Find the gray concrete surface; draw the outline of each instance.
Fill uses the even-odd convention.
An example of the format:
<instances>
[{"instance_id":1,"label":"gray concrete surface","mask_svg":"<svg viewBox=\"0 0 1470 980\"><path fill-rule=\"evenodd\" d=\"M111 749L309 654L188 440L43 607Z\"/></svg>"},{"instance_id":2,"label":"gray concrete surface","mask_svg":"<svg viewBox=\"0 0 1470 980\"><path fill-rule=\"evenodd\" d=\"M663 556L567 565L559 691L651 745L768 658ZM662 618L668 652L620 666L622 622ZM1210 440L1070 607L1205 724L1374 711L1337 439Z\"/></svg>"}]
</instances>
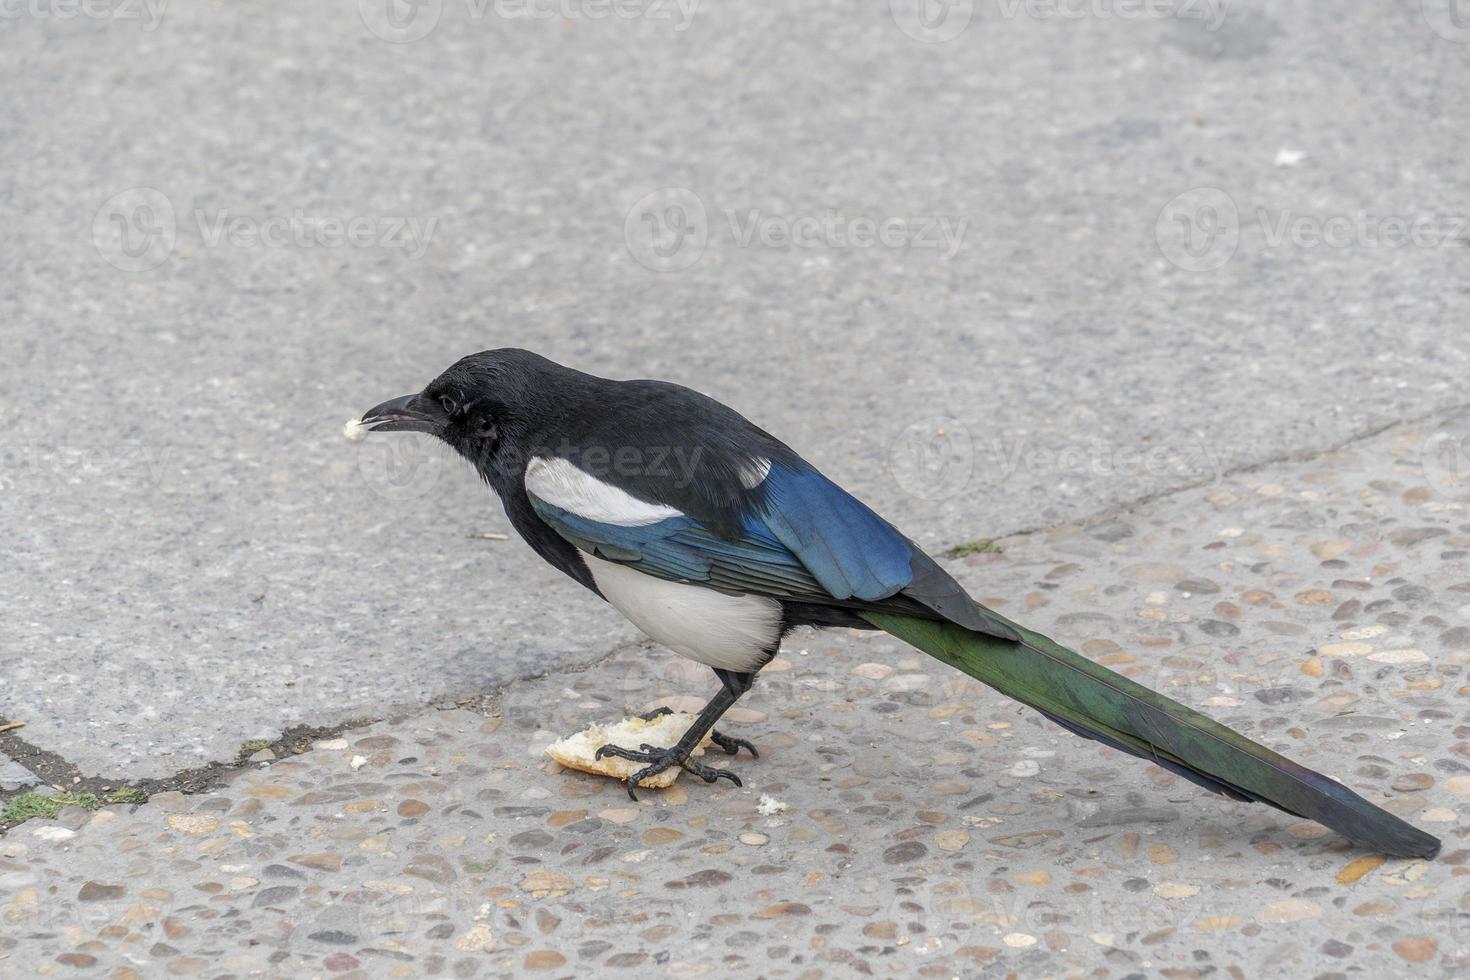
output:
<instances>
[{"instance_id":1,"label":"gray concrete surface","mask_svg":"<svg viewBox=\"0 0 1470 980\"><path fill-rule=\"evenodd\" d=\"M496 506L465 471L414 443L343 444L341 421L383 397L417 387L460 353L520 344L600 373L680 379L741 407L933 547L1067 520L1464 401L1470 292L1458 218L1468 210L1463 88L1470 48L1434 3L1270 4L1190 4L1174 17L1138 16L1135 6L957 5L931 30L905 5L754 3L568 8L568 17L512 17L515 5L428 3L323 2L140 5L36 2L4 19L0 112L0 519L7 618L0 654L0 717L26 722L25 737L94 773L154 775L233 754L241 740L447 698L604 653L632 637L620 621L511 544L469 537L506 528ZM1394 223L1422 222L1416 241L1394 247Z\"/></svg>"},{"instance_id":2,"label":"gray concrete surface","mask_svg":"<svg viewBox=\"0 0 1470 980\"><path fill-rule=\"evenodd\" d=\"M281 976L1042 977L1465 977L1470 963L1470 728L1466 608L1470 579L1470 518L1465 484L1447 485L1421 463L1440 438L1434 429L1401 428L1338 453L1222 481L1112 518L1004 540L1005 551L950 564L971 590L1120 670L1202 708L1308 765L1336 776L1445 841L1434 863L1363 854L1321 827L1260 806L1223 801L1155 767L1069 735L969 679L883 635L797 634L725 726L760 746L761 759L725 760L746 778L742 789L684 779L633 804L613 780L562 770L541 753L554 736L661 704L693 708L710 689L707 671L664 652L630 647L584 671L515 683L488 712L432 711L322 741L304 755L238 770L216 791L31 821L0 839L0 971L6 975Z\"/></svg>"},{"instance_id":3,"label":"gray concrete surface","mask_svg":"<svg viewBox=\"0 0 1470 980\"><path fill-rule=\"evenodd\" d=\"M17 791L26 789L37 785L40 781L37 776L19 763L0 753L0 791Z\"/></svg>"}]
</instances>

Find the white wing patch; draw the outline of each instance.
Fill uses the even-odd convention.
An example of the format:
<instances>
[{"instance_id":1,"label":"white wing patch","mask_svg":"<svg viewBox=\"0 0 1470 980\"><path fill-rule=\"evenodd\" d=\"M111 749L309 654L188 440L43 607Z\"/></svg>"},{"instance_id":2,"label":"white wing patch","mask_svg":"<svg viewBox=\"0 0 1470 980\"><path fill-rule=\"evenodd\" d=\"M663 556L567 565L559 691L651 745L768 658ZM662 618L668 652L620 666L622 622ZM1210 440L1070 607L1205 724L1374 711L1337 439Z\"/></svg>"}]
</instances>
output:
<instances>
[{"instance_id":1,"label":"white wing patch","mask_svg":"<svg viewBox=\"0 0 1470 980\"><path fill-rule=\"evenodd\" d=\"M525 487L530 494L544 502L588 520L628 527L649 525L668 518L684 516L682 512L672 507L642 501L622 490L586 473L565 459L533 457L527 465L524 478Z\"/></svg>"},{"instance_id":2,"label":"white wing patch","mask_svg":"<svg viewBox=\"0 0 1470 980\"><path fill-rule=\"evenodd\" d=\"M650 576L624 565L609 562L584 553L582 557L603 596L643 633L677 653L715 668L751 673L765 663L769 651L780 641L781 605L774 599L751 595L732 595L697 585L675 582Z\"/></svg>"},{"instance_id":3,"label":"white wing patch","mask_svg":"<svg viewBox=\"0 0 1470 980\"><path fill-rule=\"evenodd\" d=\"M740 475L742 485L747 490L752 490L759 486L767 477L772 465L769 459L762 457L756 457L749 464L742 468Z\"/></svg>"}]
</instances>

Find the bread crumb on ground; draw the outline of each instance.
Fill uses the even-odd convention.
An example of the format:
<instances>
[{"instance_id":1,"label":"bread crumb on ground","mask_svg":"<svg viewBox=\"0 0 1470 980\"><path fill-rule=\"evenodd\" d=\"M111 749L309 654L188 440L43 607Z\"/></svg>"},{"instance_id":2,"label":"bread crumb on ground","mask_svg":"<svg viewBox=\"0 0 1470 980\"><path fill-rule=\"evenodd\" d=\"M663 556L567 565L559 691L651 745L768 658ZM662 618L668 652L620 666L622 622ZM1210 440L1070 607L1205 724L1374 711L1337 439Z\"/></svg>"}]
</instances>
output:
<instances>
[{"instance_id":1,"label":"bread crumb on ground","mask_svg":"<svg viewBox=\"0 0 1470 980\"><path fill-rule=\"evenodd\" d=\"M788 808L787 804L763 793L759 800L757 808L757 812L764 816L772 816L779 813L785 812Z\"/></svg>"}]
</instances>

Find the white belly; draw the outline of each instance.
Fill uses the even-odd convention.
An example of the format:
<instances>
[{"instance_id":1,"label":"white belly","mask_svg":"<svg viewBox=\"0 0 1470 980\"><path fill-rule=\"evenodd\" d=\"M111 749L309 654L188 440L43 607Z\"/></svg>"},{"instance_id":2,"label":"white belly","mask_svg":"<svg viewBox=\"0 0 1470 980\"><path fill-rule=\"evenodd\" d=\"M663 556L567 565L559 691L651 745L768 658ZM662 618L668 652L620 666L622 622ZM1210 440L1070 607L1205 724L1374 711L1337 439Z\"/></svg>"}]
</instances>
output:
<instances>
[{"instance_id":1,"label":"white belly","mask_svg":"<svg viewBox=\"0 0 1470 980\"><path fill-rule=\"evenodd\" d=\"M626 566L582 554L595 582L606 600L649 637L677 653L716 668L749 673L761 667L780 638L781 605L776 600L757 596L734 596L695 585L673 582L649 576Z\"/></svg>"}]
</instances>

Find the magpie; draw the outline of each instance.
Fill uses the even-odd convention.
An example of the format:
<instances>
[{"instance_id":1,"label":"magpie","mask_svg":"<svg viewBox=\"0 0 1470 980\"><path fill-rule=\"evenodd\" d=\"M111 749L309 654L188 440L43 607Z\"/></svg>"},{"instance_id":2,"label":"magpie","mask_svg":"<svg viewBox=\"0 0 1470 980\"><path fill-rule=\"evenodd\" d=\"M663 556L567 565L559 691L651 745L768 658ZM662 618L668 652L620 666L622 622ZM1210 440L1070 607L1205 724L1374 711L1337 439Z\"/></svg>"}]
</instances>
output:
<instances>
[{"instance_id":1,"label":"magpie","mask_svg":"<svg viewBox=\"0 0 1470 980\"><path fill-rule=\"evenodd\" d=\"M946 571L894 527L783 443L727 406L681 385L651 380L609 380L574 370L523 349L497 349L464 356L419 392L387 401L364 413L358 424L365 430L425 432L443 441L470 462L499 497L513 528L540 557L606 601L655 641L714 670L720 688L672 748L603 746L598 752L646 764L627 781L629 795L648 776L679 766L708 782L739 777L689 758L707 733L731 756L755 746L712 730L777 652L783 637L797 627L881 629L1033 708L1064 729L1150 761L1226 798L1260 802L1325 825L1363 846L1388 855L1434 857L1441 842L1339 784L978 604Z\"/></svg>"}]
</instances>

